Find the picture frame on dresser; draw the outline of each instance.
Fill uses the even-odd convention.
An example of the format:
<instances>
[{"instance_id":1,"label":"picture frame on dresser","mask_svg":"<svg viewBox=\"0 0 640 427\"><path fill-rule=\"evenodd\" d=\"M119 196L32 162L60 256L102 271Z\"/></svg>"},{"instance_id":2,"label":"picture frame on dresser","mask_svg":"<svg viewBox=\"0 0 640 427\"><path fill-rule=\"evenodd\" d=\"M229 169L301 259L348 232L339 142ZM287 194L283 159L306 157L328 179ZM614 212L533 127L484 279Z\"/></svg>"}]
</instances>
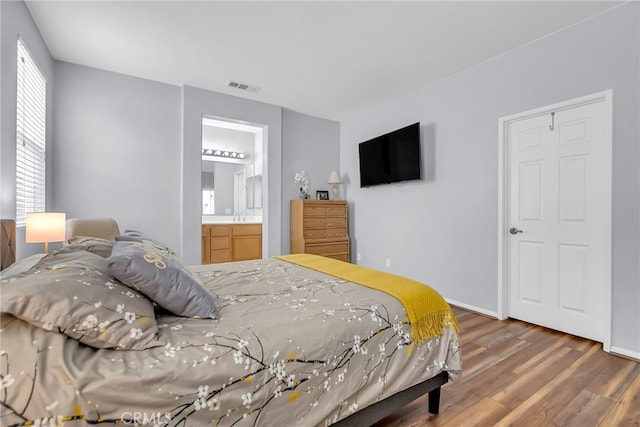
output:
<instances>
[{"instance_id":1,"label":"picture frame on dresser","mask_svg":"<svg viewBox=\"0 0 640 427\"><path fill-rule=\"evenodd\" d=\"M319 200L329 200L329 192L325 190L319 190L317 191L316 192L316 199Z\"/></svg>"}]
</instances>

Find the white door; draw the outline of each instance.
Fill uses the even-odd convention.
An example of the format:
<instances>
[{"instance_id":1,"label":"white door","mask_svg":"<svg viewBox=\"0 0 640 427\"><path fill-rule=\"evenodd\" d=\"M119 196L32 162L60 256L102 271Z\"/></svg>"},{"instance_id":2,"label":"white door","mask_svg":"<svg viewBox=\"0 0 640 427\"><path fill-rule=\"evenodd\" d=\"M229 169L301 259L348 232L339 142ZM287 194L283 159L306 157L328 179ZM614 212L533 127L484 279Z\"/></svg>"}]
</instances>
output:
<instances>
[{"instance_id":1,"label":"white door","mask_svg":"<svg viewBox=\"0 0 640 427\"><path fill-rule=\"evenodd\" d=\"M605 101L600 101L509 122L506 127L507 161L507 184L506 188L508 213L506 223L508 316L602 342L607 336L610 293L611 164L610 119Z\"/></svg>"}]
</instances>

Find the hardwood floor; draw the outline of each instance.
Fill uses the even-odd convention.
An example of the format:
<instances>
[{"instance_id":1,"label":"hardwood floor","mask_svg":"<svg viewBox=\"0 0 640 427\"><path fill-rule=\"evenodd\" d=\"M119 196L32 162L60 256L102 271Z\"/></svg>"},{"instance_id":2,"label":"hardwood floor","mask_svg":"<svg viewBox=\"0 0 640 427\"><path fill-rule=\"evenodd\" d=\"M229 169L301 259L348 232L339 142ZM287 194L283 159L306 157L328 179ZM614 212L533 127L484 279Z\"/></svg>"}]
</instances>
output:
<instances>
[{"instance_id":1,"label":"hardwood floor","mask_svg":"<svg viewBox=\"0 0 640 427\"><path fill-rule=\"evenodd\" d=\"M468 426L640 426L640 363L603 352L601 344L516 320L499 321L465 310L453 307L460 325L463 360L463 379L444 385L441 395L440 415L428 414L426 395L420 398L377 423L375 427Z\"/></svg>"}]
</instances>

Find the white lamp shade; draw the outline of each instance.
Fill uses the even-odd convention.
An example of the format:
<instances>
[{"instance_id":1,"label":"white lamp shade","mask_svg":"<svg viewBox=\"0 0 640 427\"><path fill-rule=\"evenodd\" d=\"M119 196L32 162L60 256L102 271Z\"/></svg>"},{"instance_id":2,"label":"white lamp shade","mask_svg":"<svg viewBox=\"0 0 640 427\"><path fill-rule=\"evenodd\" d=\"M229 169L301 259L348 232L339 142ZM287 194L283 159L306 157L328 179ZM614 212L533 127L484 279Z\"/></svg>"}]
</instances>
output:
<instances>
[{"instance_id":1,"label":"white lamp shade","mask_svg":"<svg viewBox=\"0 0 640 427\"><path fill-rule=\"evenodd\" d=\"M343 182L340 176L337 171L332 171L329 178L328 183L331 184L340 184Z\"/></svg>"},{"instance_id":2,"label":"white lamp shade","mask_svg":"<svg viewBox=\"0 0 640 427\"><path fill-rule=\"evenodd\" d=\"M60 242L65 240L65 233L66 213L48 213L26 213L26 243L37 243Z\"/></svg>"}]
</instances>

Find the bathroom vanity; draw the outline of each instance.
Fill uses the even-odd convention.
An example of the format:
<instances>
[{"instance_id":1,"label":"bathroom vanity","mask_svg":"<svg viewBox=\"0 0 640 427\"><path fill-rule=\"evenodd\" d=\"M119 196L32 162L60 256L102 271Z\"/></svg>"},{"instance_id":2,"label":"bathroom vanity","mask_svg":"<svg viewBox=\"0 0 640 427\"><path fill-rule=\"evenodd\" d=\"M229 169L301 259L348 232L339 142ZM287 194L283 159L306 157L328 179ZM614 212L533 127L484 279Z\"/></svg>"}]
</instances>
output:
<instances>
[{"instance_id":1,"label":"bathroom vanity","mask_svg":"<svg viewBox=\"0 0 640 427\"><path fill-rule=\"evenodd\" d=\"M262 258L262 224L257 222L247 221L231 221L230 222L220 221L202 224L202 264L208 264L235 261L239 261Z\"/></svg>"}]
</instances>

